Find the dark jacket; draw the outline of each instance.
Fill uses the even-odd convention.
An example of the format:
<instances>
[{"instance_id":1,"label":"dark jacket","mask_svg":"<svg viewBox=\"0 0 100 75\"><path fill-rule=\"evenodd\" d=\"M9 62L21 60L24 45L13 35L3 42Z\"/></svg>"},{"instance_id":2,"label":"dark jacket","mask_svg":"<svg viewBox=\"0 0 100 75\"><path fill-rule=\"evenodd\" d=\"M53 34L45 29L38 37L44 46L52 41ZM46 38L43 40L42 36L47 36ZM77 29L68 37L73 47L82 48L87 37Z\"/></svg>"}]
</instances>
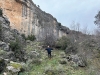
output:
<instances>
[{"instance_id":1,"label":"dark jacket","mask_svg":"<svg viewBox=\"0 0 100 75\"><path fill-rule=\"evenodd\" d=\"M51 48L46 48L45 51L46 49L48 53L51 53L51 50L54 50Z\"/></svg>"}]
</instances>

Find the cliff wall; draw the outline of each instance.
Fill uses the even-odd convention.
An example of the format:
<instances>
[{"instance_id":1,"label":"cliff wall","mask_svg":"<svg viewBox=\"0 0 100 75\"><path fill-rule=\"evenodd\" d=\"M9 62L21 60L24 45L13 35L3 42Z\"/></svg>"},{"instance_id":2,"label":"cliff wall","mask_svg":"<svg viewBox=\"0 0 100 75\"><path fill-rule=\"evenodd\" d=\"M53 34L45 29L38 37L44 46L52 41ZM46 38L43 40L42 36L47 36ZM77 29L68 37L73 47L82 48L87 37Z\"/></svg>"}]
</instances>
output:
<instances>
[{"instance_id":1,"label":"cliff wall","mask_svg":"<svg viewBox=\"0 0 100 75\"><path fill-rule=\"evenodd\" d=\"M21 33L25 34L26 36L29 35L34 34L36 36L37 40L43 40L46 36L51 35L56 37L54 38L58 38L62 36L66 36L66 32L61 30L60 31L59 24L55 18L51 15L47 13L46 13L43 11L32 2L32 0L0 0L0 7L3 11L3 16L7 17L9 19L11 28L16 29ZM68 28L65 30L69 30Z\"/></svg>"}]
</instances>

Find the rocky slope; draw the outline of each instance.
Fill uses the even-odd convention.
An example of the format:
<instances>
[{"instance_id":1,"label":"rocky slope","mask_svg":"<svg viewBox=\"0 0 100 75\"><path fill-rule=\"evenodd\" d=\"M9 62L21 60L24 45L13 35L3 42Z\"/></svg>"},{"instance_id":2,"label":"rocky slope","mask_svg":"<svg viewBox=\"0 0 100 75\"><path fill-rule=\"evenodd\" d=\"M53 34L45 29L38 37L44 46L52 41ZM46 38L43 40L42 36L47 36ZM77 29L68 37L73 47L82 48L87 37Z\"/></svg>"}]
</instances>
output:
<instances>
[{"instance_id":1,"label":"rocky slope","mask_svg":"<svg viewBox=\"0 0 100 75\"><path fill-rule=\"evenodd\" d=\"M12 75L17 75L15 74L19 73L19 75L99 75L99 62L98 58L87 59L87 65L85 65L84 59L80 56L77 54L70 54L70 56L69 58L69 54L64 54L66 53L62 50L58 50L54 48L54 50L52 52L52 58L50 59L48 58L47 53L44 48L41 47L41 43L39 42L33 42L29 41L28 40L27 45L24 49L26 50L28 59L23 65L22 64L20 61L20 63L16 63L22 65L23 66L21 67L25 69L22 71L18 71L14 72L17 73ZM5 72L8 74L10 74L10 72L8 71ZM98 66L95 65L98 64ZM12 62L15 63L17 62ZM19 67L20 69L20 66Z\"/></svg>"},{"instance_id":2,"label":"rocky slope","mask_svg":"<svg viewBox=\"0 0 100 75\"><path fill-rule=\"evenodd\" d=\"M11 29L10 24L10 23L7 18L3 17L2 12L0 9L0 14L1 12L0 17L0 73L5 70L5 69L7 65L10 61L19 61L16 59L20 59L21 56L21 59L23 54L18 53L20 54L17 58L16 56L16 52L11 49L11 45L13 48L13 45L19 42L20 44L20 45L24 43L25 41L16 29ZM23 51L19 50L17 51L21 52Z\"/></svg>"}]
</instances>

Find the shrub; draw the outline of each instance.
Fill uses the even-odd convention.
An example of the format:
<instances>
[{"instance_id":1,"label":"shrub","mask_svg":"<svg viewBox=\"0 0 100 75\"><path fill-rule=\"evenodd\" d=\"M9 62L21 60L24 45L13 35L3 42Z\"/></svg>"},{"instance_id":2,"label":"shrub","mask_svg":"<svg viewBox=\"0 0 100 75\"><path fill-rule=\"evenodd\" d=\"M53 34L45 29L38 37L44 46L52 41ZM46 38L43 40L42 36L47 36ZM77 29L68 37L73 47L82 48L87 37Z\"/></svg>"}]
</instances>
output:
<instances>
[{"instance_id":1,"label":"shrub","mask_svg":"<svg viewBox=\"0 0 100 75\"><path fill-rule=\"evenodd\" d=\"M59 49L65 50L67 48L65 47L69 47L67 46L71 44L70 40L66 37L64 35L62 38L58 39L55 45L56 48L61 48Z\"/></svg>"},{"instance_id":2,"label":"shrub","mask_svg":"<svg viewBox=\"0 0 100 75\"><path fill-rule=\"evenodd\" d=\"M33 59L32 62L32 64L40 65L42 61L41 60L37 58L38 59Z\"/></svg>"},{"instance_id":3,"label":"shrub","mask_svg":"<svg viewBox=\"0 0 100 75\"><path fill-rule=\"evenodd\" d=\"M2 26L0 21L0 33L2 30Z\"/></svg>"},{"instance_id":4,"label":"shrub","mask_svg":"<svg viewBox=\"0 0 100 75\"><path fill-rule=\"evenodd\" d=\"M28 40L33 41L37 38L33 35L27 35L29 36L25 39Z\"/></svg>"},{"instance_id":5,"label":"shrub","mask_svg":"<svg viewBox=\"0 0 100 75\"><path fill-rule=\"evenodd\" d=\"M0 73L5 70L6 66L5 60L1 58L0 59Z\"/></svg>"},{"instance_id":6,"label":"shrub","mask_svg":"<svg viewBox=\"0 0 100 75\"><path fill-rule=\"evenodd\" d=\"M25 55L24 51L21 50L21 48L22 48L20 43L17 41L15 42L10 42L10 47L14 54L14 57L17 59L19 59L19 61L24 61L24 53Z\"/></svg>"},{"instance_id":7,"label":"shrub","mask_svg":"<svg viewBox=\"0 0 100 75\"><path fill-rule=\"evenodd\" d=\"M12 51L13 51L17 50L21 48L19 43L17 42L10 42L10 47Z\"/></svg>"},{"instance_id":8,"label":"shrub","mask_svg":"<svg viewBox=\"0 0 100 75\"><path fill-rule=\"evenodd\" d=\"M0 16L2 16L2 10L0 8Z\"/></svg>"},{"instance_id":9,"label":"shrub","mask_svg":"<svg viewBox=\"0 0 100 75\"><path fill-rule=\"evenodd\" d=\"M26 38L25 34L21 34L21 36L24 37L22 38L26 40Z\"/></svg>"},{"instance_id":10,"label":"shrub","mask_svg":"<svg viewBox=\"0 0 100 75\"><path fill-rule=\"evenodd\" d=\"M0 21L0 38L1 40L2 30L2 26Z\"/></svg>"},{"instance_id":11,"label":"shrub","mask_svg":"<svg viewBox=\"0 0 100 75\"><path fill-rule=\"evenodd\" d=\"M67 47L66 46L65 53L67 54L74 53L75 55L78 51L77 50L77 46L72 44L73 45L71 45Z\"/></svg>"},{"instance_id":12,"label":"shrub","mask_svg":"<svg viewBox=\"0 0 100 75\"><path fill-rule=\"evenodd\" d=\"M10 66L14 67L15 69L19 69L17 68L21 69L22 67L22 65L18 63L14 62L9 64L11 65Z\"/></svg>"}]
</instances>

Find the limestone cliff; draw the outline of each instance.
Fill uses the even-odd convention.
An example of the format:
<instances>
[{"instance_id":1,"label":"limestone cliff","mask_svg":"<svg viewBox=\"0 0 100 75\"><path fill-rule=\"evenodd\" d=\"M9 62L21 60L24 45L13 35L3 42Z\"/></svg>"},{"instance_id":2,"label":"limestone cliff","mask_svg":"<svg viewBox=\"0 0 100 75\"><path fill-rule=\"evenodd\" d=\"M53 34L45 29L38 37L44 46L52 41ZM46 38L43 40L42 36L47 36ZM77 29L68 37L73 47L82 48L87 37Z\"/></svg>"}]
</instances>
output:
<instances>
[{"instance_id":1,"label":"limestone cliff","mask_svg":"<svg viewBox=\"0 0 100 75\"><path fill-rule=\"evenodd\" d=\"M64 30L63 32L63 30L55 18L51 15L47 13L46 13L43 11L32 2L32 0L0 0L0 7L3 11L3 16L7 17L9 19L11 28L16 29L21 33L25 34L26 36L29 35L34 34L36 36L37 40L42 40L48 35L53 35L57 38L62 36L66 36L66 31ZM66 30L69 30L67 27Z\"/></svg>"}]
</instances>

